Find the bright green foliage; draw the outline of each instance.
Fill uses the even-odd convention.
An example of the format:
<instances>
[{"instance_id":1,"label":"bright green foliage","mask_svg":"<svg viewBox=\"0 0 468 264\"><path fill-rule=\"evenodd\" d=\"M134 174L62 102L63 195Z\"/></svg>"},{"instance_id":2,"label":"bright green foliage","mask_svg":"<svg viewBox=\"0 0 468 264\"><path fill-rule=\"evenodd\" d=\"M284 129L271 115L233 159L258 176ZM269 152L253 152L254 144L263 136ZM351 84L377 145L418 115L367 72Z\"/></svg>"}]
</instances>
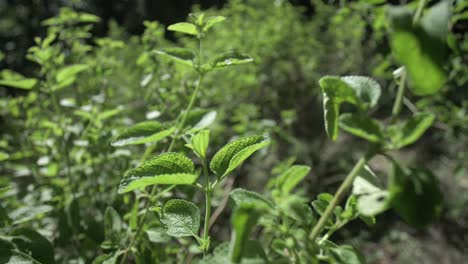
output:
<instances>
[{"instance_id":1,"label":"bright green foliage","mask_svg":"<svg viewBox=\"0 0 468 264\"><path fill-rule=\"evenodd\" d=\"M170 59L170 60L183 65L193 67L193 61L195 57L195 54L191 51L187 49L183 48L179 48L173 47L172 48L168 48L161 50L155 50L154 53L161 56L162 57Z\"/></svg>"},{"instance_id":2,"label":"bright green foliage","mask_svg":"<svg viewBox=\"0 0 468 264\"><path fill-rule=\"evenodd\" d=\"M256 204L258 206L272 209L273 207L270 201L267 200L259 194L254 192L239 188L234 190L229 194L229 196L232 200L233 201L235 206L239 206L244 203L252 204Z\"/></svg>"},{"instance_id":3,"label":"bright green foliage","mask_svg":"<svg viewBox=\"0 0 468 264\"><path fill-rule=\"evenodd\" d=\"M420 24L413 24L412 17L412 12L405 7L393 7L389 9L390 22L392 31L391 36L391 43L392 51L396 59L406 67L411 81L410 90L417 95L424 95L433 94L440 90L447 79L447 74L443 68L443 65L446 59L446 46L447 30L451 13L450 1L442 1L430 8L423 17Z\"/></svg>"},{"instance_id":4,"label":"bright green foliage","mask_svg":"<svg viewBox=\"0 0 468 264\"><path fill-rule=\"evenodd\" d=\"M211 27L225 20L226 18L222 16L211 16L213 17L208 17L206 18L204 23L203 30L204 32L208 31Z\"/></svg>"},{"instance_id":5,"label":"bright green foliage","mask_svg":"<svg viewBox=\"0 0 468 264\"><path fill-rule=\"evenodd\" d=\"M88 69L90 67L86 64L77 64L73 65L70 65L63 68L58 71L56 77L57 85L52 88L52 91L56 91L66 87L70 85L75 82L78 74Z\"/></svg>"},{"instance_id":6,"label":"bright green foliage","mask_svg":"<svg viewBox=\"0 0 468 264\"><path fill-rule=\"evenodd\" d=\"M35 260L26 254L18 251L16 250L8 249L4 249L0 248L0 263L5 264L44 264L46 263L41 263Z\"/></svg>"},{"instance_id":7,"label":"bright green foliage","mask_svg":"<svg viewBox=\"0 0 468 264\"><path fill-rule=\"evenodd\" d=\"M286 195L290 193L309 173L311 168L309 166L301 165L293 165L278 177L277 182L277 184L283 195Z\"/></svg>"},{"instance_id":8,"label":"bright green foliage","mask_svg":"<svg viewBox=\"0 0 468 264\"><path fill-rule=\"evenodd\" d=\"M246 159L256 151L268 145L269 145L270 141L263 136L250 136L235 140L229 143L219 150L213 157L211 161L210 166L211 170L219 177L223 177L229 173L242 163Z\"/></svg>"},{"instance_id":9,"label":"bright green foliage","mask_svg":"<svg viewBox=\"0 0 468 264\"><path fill-rule=\"evenodd\" d=\"M200 227L200 211L196 205L192 203L185 200L179 199L172 199L165 204L163 209L162 216L160 220L165 225L167 234L174 237L182 237L191 236L198 237L198 231Z\"/></svg>"},{"instance_id":10,"label":"bright green foliage","mask_svg":"<svg viewBox=\"0 0 468 264\"><path fill-rule=\"evenodd\" d=\"M208 147L209 141L209 130L202 130L190 139L190 144L185 145L188 147L194 150L195 154L199 157L203 159L206 158L206 152Z\"/></svg>"},{"instance_id":11,"label":"bright green foliage","mask_svg":"<svg viewBox=\"0 0 468 264\"><path fill-rule=\"evenodd\" d=\"M210 69L213 68L215 69L229 66L233 66L243 64L249 63L253 62L253 58L248 55L235 51L231 51L224 54L218 56L211 62L210 62L209 66L204 66Z\"/></svg>"},{"instance_id":12,"label":"bright green foliage","mask_svg":"<svg viewBox=\"0 0 468 264\"><path fill-rule=\"evenodd\" d=\"M164 125L156 121L145 121L136 124L125 129L120 132L117 136L112 139L111 145L116 147L128 145L139 144L154 143L159 141L169 136L174 132L175 128L173 127L167 129Z\"/></svg>"},{"instance_id":13,"label":"bright green foliage","mask_svg":"<svg viewBox=\"0 0 468 264\"><path fill-rule=\"evenodd\" d=\"M392 144L393 148L400 148L408 145L413 143L421 137L425 132L432 124L435 119L434 115L426 113L420 113L413 116L409 119L402 123L397 124L389 127L389 131Z\"/></svg>"},{"instance_id":14,"label":"bright green foliage","mask_svg":"<svg viewBox=\"0 0 468 264\"><path fill-rule=\"evenodd\" d=\"M441 212L442 208L442 195L440 191L436 177L427 169L404 168L394 162L390 180L390 184L389 188L391 204L398 214L408 223L414 226L421 227L426 225L437 219Z\"/></svg>"},{"instance_id":15,"label":"bright green foliage","mask_svg":"<svg viewBox=\"0 0 468 264\"><path fill-rule=\"evenodd\" d=\"M375 105L378 101L381 92L380 87L375 81L367 77L357 76L338 77L330 76L326 76L318 80L323 93L323 102L325 125L326 130L328 135L332 140L336 140L338 135L338 130L339 108L342 103L351 103L364 110Z\"/></svg>"},{"instance_id":16,"label":"bright green foliage","mask_svg":"<svg viewBox=\"0 0 468 264\"><path fill-rule=\"evenodd\" d=\"M192 161L182 154L176 153L164 153L127 172L119 185L119 193L125 193L137 189L143 188L149 185L160 184L191 184L195 182L198 176L194 170L194 165Z\"/></svg>"},{"instance_id":17,"label":"bright green foliage","mask_svg":"<svg viewBox=\"0 0 468 264\"><path fill-rule=\"evenodd\" d=\"M29 90L30 90L37 84L38 80L34 78L26 78L22 75L18 73L8 70L4 70L0 72L0 86L6 86L20 89Z\"/></svg>"},{"instance_id":18,"label":"bright green foliage","mask_svg":"<svg viewBox=\"0 0 468 264\"><path fill-rule=\"evenodd\" d=\"M8 159L9 158L9 154L5 152L0 151L0 161L3 161Z\"/></svg>"},{"instance_id":19,"label":"bright green foliage","mask_svg":"<svg viewBox=\"0 0 468 264\"><path fill-rule=\"evenodd\" d=\"M173 24L169 26L168 27L167 29L171 31L181 32L182 33L192 35L198 35L199 33L197 28L195 24L185 22L181 22L179 23Z\"/></svg>"},{"instance_id":20,"label":"bright green foliage","mask_svg":"<svg viewBox=\"0 0 468 264\"><path fill-rule=\"evenodd\" d=\"M383 137L382 127L379 122L367 116L359 114L352 114L346 113L348 114L342 114L339 118L339 127L345 131L356 136L363 138L371 142L378 142L382 141Z\"/></svg>"}]
</instances>

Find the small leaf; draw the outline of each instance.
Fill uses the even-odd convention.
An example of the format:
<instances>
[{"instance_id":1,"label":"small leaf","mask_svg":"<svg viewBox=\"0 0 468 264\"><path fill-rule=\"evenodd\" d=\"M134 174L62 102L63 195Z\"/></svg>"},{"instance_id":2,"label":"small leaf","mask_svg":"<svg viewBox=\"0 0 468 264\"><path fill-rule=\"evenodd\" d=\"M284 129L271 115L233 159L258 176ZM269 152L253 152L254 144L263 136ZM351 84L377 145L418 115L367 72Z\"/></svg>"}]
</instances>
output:
<instances>
[{"instance_id":1,"label":"small leaf","mask_svg":"<svg viewBox=\"0 0 468 264\"><path fill-rule=\"evenodd\" d=\"M360 100L360 102L365 104L373 108L377 103L380 97L381 93L381 88L379 84L374 80L368 77L362 76L345 76L341 78L344 81L355 91L356 95Z\"/></svg>"},{"instance_id":2,"label":"small leaf","mask_svg":"<svg viewBox=\"0 0 468 264\"><path fill-rule=\"evenodd\" d=\"M193 61L195 57L195 54L191 51L187 49L183 48L166 48L168 49L159 50L155 50L154 52L159 55L163 57L167 58L175 62L188 66L192 67L193 65Z\"/></svg>"},{"instance_id":3,"label":"small leaf","mask_svg":"<svg viewBox=\"0 0 468 264\"><path fill-rule=\"evenodd\" d=\"M365 139L369 141L378 143L383 139L382 128L379 122L371 118L361 114L342 114L339 118L339 127L349 133L354 135Z\"/></svg>"},{"instance_id":4,"label":"small leaf","mask_svg":"<svg viewBox=\"0 0 468 264\"><path fill-rule=\"evenodd\" d=\"M112 140L111 145L116 147L128 145L139 144L152 143L157 142L171 135L175 131L174 127L167 129L160 123L156 121L145 121L136 124L130 127L123 130Z\"/></svg>"},{"instance_id":5,"label":"small leaf","mask_svg":"<svg viewBox=\"0 0 468 264\"><path fill-rule=\"evenodd\" d=\"M198 207L194 204L188 201L180 199L172 199L167 202L164 207L161 219L161 222L165 225L167 234L174 237L181 237L192 236L197 237L198 232L200 225L200 211Z\"/></svg>"},{"instance_id":6,"label":"small leaf","mask_svg":"<svg viewBox=\"0 0 468 264\"><path fill-rule=\"evenodd\" d=\"M192 184L197 180L198 176L194 170L194 164L189 158L182 154L178 153L164 153L127 172L119 185L119 193L122 194L137 189L143 188L149 185L160 184Z\"/></svg>"},{"instance_id":7,"label":"small leaf","mask_svg":"<svg viewBox=\"0 0 468 264\"><path fill-rule=\"evenodd\" d=\"M211 170L219 177L223 177L233 170L256 151L268 145L269 145L270 141L263 136L250 136L248 137L240 138L226 145L217 152L213 157L211 161L210 166Z\"/></svg>"},{"instance_id":8,"label":"small leaf","mask_svg":"<svg viewBox=\"0 0 468 264\"><path fill-rule=\"evenodd\" d=\"M217 115L217 112L215 111L210 111L206 113L201 117L201 119L188 131L193 133L205 128L209 127L212 123L213 124L216 119Z\"/></svg>"},{"instance_id":9,"label":"small leaf","mask_svg":"<svg viewBox=\"0 0 468 264\"><path fill-rule=\"evenodd\" d=\"M436 117L432 114L426 113L419 113L421 114L416 114L404 123L391 126L389 129L390 137L394 148L400 148L408 145L413 143L421 137L425 132L432 124Z\"/></svg>"},{"instance_id":10,"label":"small leaf","mask_svg":"<svg viewBox=\"0 0 468 264\"><path fill-rule=\"evenodd\" d=\"M367 216L373 216L378 214L384 211L388 208L388 191L379 188L368 181L364 177L357 176L353 183L353 193L357 198L357 208L360 214Z\"/></svg>"},{"instance_id":11,"label":"small leaf","mask_svg":"<svg viewBox=\"0 0 468 264\"><path fill-rule=\"evenodd\" d=\"M120 237L119 237L122 231L123 225L122 220L119 214L115 209L111 207L107 207L106 211L105 212L104 224L104 228L106 240L118 245L117 243L120 242Z\"/></svg>"},{"instance_id":12,"label":"small leaf","mask_svg":"<svg viewBox=\"0 0 468 264\"><path fill-rule=\"evenodd\" d=\"M196 25L189 23L185 22L181 22L179 23L173 24L169 26L168 27L167 29L171 31L181 32L182 33L192 35L198 35L199 32L198 31Z\"/></svg>"},{"instance_id":13,"label":"small leaf","mask_svg":"<svg viewBox=\"0 0 468 264\"><path fill-rule=\"evenodd\" d=\"M394 163L390 179L390 185L389 189L391 205L404 220L411 225L418 227L426 226L428 224L439 217L442 209L442 197L436 177L427 169L417 169L413 168L405 169Z\"/></svg>"},{"instance_id":14,"label":"small leaf","mask_svg":"<svg viewBox=\"0 0 468 264\"><path fill-rule=\"evenodd\" d=\"M9 86L9 87L21 89L28 90L32 89L36 84L37 83L37 79L31 78L23 78L25 79L17 80L0 80L0 86Z\"/></svg>"},{"instance_id":15,"label":"small leaf","mask_svg":"<svg viewBox=\"0 0 468 264\"><path fill-rule=\"evenodd\" d=\"M301 182L308 174L309 173L311 168L309 166L301 165L293 165L291 167L278 177L278 185L280 188L283 194L289 194L295 186Z\"/></svg>"},{"instance_id":16,"label":"small leaf","mask_svg":"<svg viewBox=\"0 0 468 264\"><path fill-rule=\"evenodd\" d=\"M213 68L219 68L228 66L232 66L249 63L253 62L253 58L248 55L235 51L232 51L225 53L217 57L210 63L210 67Z\"/></svg>"},{"instance_id":17,"label":"small leaf","mask_svg":"<svg viewBox=\"0 0 468 264\"><path fill-rule=\"evenodd\" d=\"M194 151L197 156L203 159L206 158L206 152L208 147L209 141L209 137L210 131L208 130L203 130L199 132L196 135L191 138L191 142L190 146Z\"/></svg>"},{"instance_id":18,"label":"small leaf","mask_svg":"<svg viewBox=\"0 0 468 264\"><path fill-rule=\"evenodd\" d=\"M205 26L204 24L203 30L204 32L208 31L211 27L225 20L226 18L222 16L214 16L210 17L207 17L205 21Z\"/></svg>"},{"instance_id":19,"label":"small leaf","mask_svg":"<svg viewBox=\"0 0 468 264\"><path fill-rule=\"evenodd\" d=\"M33 259L33 258L26 254L16 250L6 249L0 248L0 263L5 264L41 264L41 263Z\"/></svg>"},{"instance_id":20,"label":"small leaf","mask_svg":"<svg viewBox=\"0 0 468 264\"><path fill-rule=\"evenodd\" d=\"M232 200L234 202L235 206L237 206L244 203L254 203L258 205L259 206L263 206L263 207L272 209L273 207L272 203L263 197L259 194L254 192L239 188L234 190L229 194L229 196Z\"/></svg>"},{"instance_id":21,"label":"small leaf","mask_svg":"<svg viewBox=\"0 0 468 264\"><path fill-rule=\"evenodd\" d=\"M332 258L335 261L332 263L343 264L365 264L366 262L363 256L352 247L353 246L347 245L343 245L335 247L329 249L330 254Z\"/></svg>"},{"instance_id":22,"label":"small leaf","mask_svg":"<svg viewBox=\"0 0 468 264\"><path fill-rule=\"evenodd\" d=\"M73 65L70 65L63 68L59 70L56 76L56 81L60 83L63 82L67 82L68 80L76 78L77 74L84 71L89 68L89 66L85 64L77 64Z\"/></svg>"}]
</instances>

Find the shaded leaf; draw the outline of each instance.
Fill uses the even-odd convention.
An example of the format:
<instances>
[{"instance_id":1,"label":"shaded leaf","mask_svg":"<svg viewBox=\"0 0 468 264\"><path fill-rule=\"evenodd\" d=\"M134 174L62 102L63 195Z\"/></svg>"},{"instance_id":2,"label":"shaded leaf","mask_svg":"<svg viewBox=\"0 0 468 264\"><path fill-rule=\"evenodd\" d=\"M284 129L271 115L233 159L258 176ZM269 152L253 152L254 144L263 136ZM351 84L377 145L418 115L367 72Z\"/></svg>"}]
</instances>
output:
<instances>
[{"instance_id":1,"label":"shaded leaf","mask_svg":"<svg viewBox=\"0 0 468 264\"><path fill-rule=\"evenodd\" d=\"M12 233L13 237L12 241L17 247L20 251L25 252L29 252L32 258L40 262L45 263L49 263L51 264L55 263L54 256L54 250L52 245L47 239L37 232L33 230L25 228L15 229Z\"/></svg>"},{"instance_id":2,"label":"shaded leaf","mask_svg":"<svg viewBox=\"0 0 468 264\"><path fill-rule=\"evenodd\" d=\"M153 143L161 140L171 135L175 131L174 127L169 128L165 128L165 126L160 123L156 121L145 121L136 124L127 128L120 132L117 136L112 139L111 145L116 147L121 146L137 144Z\"/></svg>"},{"instance_id":3,"label":"shaded leaf","mask_svg":"<svg viewBox=\"0 0 468 264\"><path fill-rule=\"evenodd\" d=\"M13 224L18 224L30 221L37 217L39 217L46 213L47 213L53 210L53 207L49 205L38 205L40 206L28 207L21 207L9 213L10 217L13 221Z\"/></svg>"},{"instance_id":4,"label":"shaded leaf","mask_svg":"<svg viewBox=\"0 0 468 264\"><path fill-rule=\"evenodd\" d=\"M210 62L210 67L213 68L219 68L228 66L232 66L249 63L253 62L253 58L248 55L240 53L241 52L235 51L231 51L220 55Z\"/></svg>"},{"instance_id":5,"label":"shaded leaf","mask_svg":"<svg viewBox=\"0 0 468 264\"><path fill-rule=\"evenodd\" d=\"M349 133L354 135L365 139L369 141L378 143L383 139L382 128L379 122L371 118L364 115L358 114L350 114L342 114L339 118L339 127Z\"/></svg>"},{"instance_id":6,"label":"shaded leaf","mask_svg":"<svg viewBox=\"0 0 468 264\"><path fill-rule=\"evenodd\" d=\"M119 185L119 193L125 193L136 189L143 188L149 185L160 184L191 184L195 182L198 176L194 170L194 164L189 158L182 154L178 153L164 153L127 172Z\"/></svg>"},{"instance_id":7,"label":"shaded leaf","mask_svg":"<svg viewBox=\"0 0 468 264\"><path fill-rule=\"evenodd\" d=\"M161 218L161 222L165 225L167 234L174 237L179 237L192 236L197 237L198 232L200 225L200 211L198 207L194 204L188 201L180 199L172 199L165 204L163 209L163 213Z\"/></svg>"},{"instance_id":8,"label":"shaded leaf","mask_svg":"<svg viewBox=\"0 0 468 264\"><path fill-rule=\"evenodd\" d=\"M413 143L421 137L425 132L432 124L436 117L432 114L426 113L420 113L416 114L406 121L406 122L394 125L389 128L390 137L394 148L400 148L408 145Z\"/></svg>"},{"instance_id":9,"label":"shaded leaf","mask_svg":"<svg viewBox=\"0 0 468 264\"><path fill-rule=\"evenodd\" d=\"M298 184L307 176L310 171L311 168L309 166L301 165L293 165L291 167L278 177L278 181L277 183L283 194L287 194L291 192L294 187Z\"/></svg>"},{"instance_id":10,"label":"shaded leaf","mask_svg":"<svg viewBox=\"0 0 468 264\"><path fill-rule=\"evenodd\" d=\"M195 57L195 54L191 51L187 49L183 48L166 48L168 49L159 50L155 50L154 52L159 55L163 57L167 58L175 62L188 66L193 66L193 61Z\"/></svg>"},{"instance_id":11,"label":"shaded leaf","mask_svg":"<svg viewBox=\"0 0 468 264\"><path fill-rule=\"evenodd\" d=\"M14 250L8 249L4 249L0 248L0 263L5 264L42 264L31 257L24 253Z\"/></svg>"},{"instance_id":12,"label":"shaded leaf","mask_svg":"<svg viewBox=\"0 0 468 264\"><path fill-rule=\"evenodd\" d=\"M381 94L381 88L379 84L374 80L368 77L362 76L345 76L340 78L347 83L355 92L361 103L365 104L366 106L373 107L377 104Z\"/></svg>"},{"instance_id":13,"label":"shaded leaf","mask_svg":"<svg viewBox=\"0 0 468 264\"><path fill-rule=\"evenodd\" d=\"M219 150L213 157L211 161L210 166L211 170L219 177L223 177L233 170L238 166L246 159L256 151L268 145L269 145L270 141L263 136L248 136L233 141L229 143Z\"/></svg>"},{"instance_id":14,"label":"shaded leaf","mask_svg":"<svg viewBox=\"0 0 468 264\"><path fill-rule=\"evenodd\" d=\"M332 259L336 261L333 263L342 264L365 264L366 262L363 256L352 247L353 246L347 245L343 245L341 246L334 247L329 249L330 254L332 258Z\"/></svg>"},{"instance_id":15,"label":"shaded leaf","mask_svg":"<svg viewBox=\"0 0 468 264\"><path fill-rule=\"evenodd\" d=\"M216 24L217 24L225 20L226 18L222 16L214 16L210 17L207 17L205 21L205 23L203 27L203 31L205 32L209 30L210 28Z\"/></svg>"},{"instance_id":16,"label":"shaded leaf","mask_svg":"<svg viewBox=\"0 0 468 264\"><path fill-rule=\"evenodd\" d=\"M259 194L254 192L239 188L237 188L230 193L229 196L232 200L236 206L237 206L244 203L254 203L258 205L259 206L263 206L263 207L272 209L273 207L272 203Z\"/></svg>"}]
</instances>

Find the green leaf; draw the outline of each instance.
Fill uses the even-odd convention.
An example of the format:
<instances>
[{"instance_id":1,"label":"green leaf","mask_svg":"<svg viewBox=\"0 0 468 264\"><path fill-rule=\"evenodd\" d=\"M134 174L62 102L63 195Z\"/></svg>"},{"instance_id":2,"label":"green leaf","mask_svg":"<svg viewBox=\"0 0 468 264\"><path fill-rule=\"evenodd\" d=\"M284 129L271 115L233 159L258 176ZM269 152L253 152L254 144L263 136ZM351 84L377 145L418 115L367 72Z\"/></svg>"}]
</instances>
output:
<instances>
[{"instance_id":1,"label":"green leaf","mask_svg":"<svg viewBox=\"0 0 468 264\"><path fill-rule=\"evenodd\" d=\"M354 135L365 139L371 142L375 142L377 143L382 141L383 137L382 131L382 127L379 122L367 116L360 114L350 114L342 114L339 118L339 127L349 133Z\"/></svg>"},{"instance_id":2,"label":"green leaf","mask_svg":"<svg viewBox=\"0 0 468 264\"><path fill-rule=\"evenodd\" d=\"M259 207L254 203L240 203L234 210L231 219L232 232L231 239L229 255L232 263L240 263L247 250L247 243L249 240L249 236L252 230L256 225L258 220L262 213L263 207Z\"/></svg>"},{"instance_id":3,"label":"green leaf","mask_svg":"<svg viewBox=\"0 0 468 264\"><path fill-rule=\"evenodd\" d=\"M189 23L185 22L181 22L179 23L173 24L169 26L168 27L167 29L171 31L181 32L182 33L192 35L198 35L198 33L199 33L197 28L196 25Z\"/></svg>"},{"instance_id":4,"label":"green leaf","mask_svg":"<svg viewBox=\"0 0 468 264\"><path fill-rule=\"evenodd\" d=\"M176 129L173 127L167 129L160 123L156 121L145 121L136 124L132 126L121 131L117 136L112 139L111 145L116 147L121 146L137 144L141 144L152 143L157 142L171 135Z\"/></svg>"},{"instance_id":5,"label":"green leaf","mask_svg":"<svg viewBox=\"0 0 468 264\"><path fill-rule=\"evenodd\" d=\"M451 1L446 0L442 0L428 9L425 13L421 20L421 25L424 30L427 34L433 38L438 39L443 42L445 42L449 31L449 25L451 16L453 11Z\"/></svg>"},{"instance_id":6,"label":"green leaf","mask_svg":"<svg viewBox=\"0 0 468 264\"><path fill-rule=\"evenodd\" d=\"M53 210L53 207L49 205L38 205L40 206L28 207L21 207L9 213L10 218L13 220L13 224L18 224L30 221L36 218L36 217L40 217L46 213L47 213Z\"/></svg>"},{"instance_id":7,"label":"green leaf","mask_svg":"<svg viewBox=\"0 0 468 264\"><path fill-rule=\"evenodd\" d=\"M307 176L310 171L311 168L309 166L301 165L293 165L291 167L278 177L278 181L277 183L283 194L289 194L292 190L298 184Z\"/></svg>"},{"instance_id":8,"label":"green leaf","mask_svg":"<svg viewBox=\"0 0 468 264\"><path fill-rule=\"evenodd\" d=\"M389 196L388 191L380 189L375 183L376 179L372 181L368 180L370 176L364 176L363 174L369 175L369 172L366 171L368 168L362 170L355 179L353 183L353 188L352 193L356 196L357 202L357 208L360 214L367 216L373 216L378 214L388 209L389 203Z\"/></svg>"},{"instance_id":9,"label":"green leaf","mask_svg":"<svg viewBox=\"0 0 468 264\"><path fill-rule=\"evenodd\" d=\"M31 78L24 78L26 79L18 80L0 80L0 85L3 86L9 86L9 87L21 89L28 90L32 89L36 84L37 83L37 79Z\"/></svg>"},{"instance_id":10,"label":"green leaf","mask_svg":"<svg viewBox=\"0 0 468 264\"><path fill-rule=\"evenodd\" d=\"M206 32L213 26L225 20L226 18L222 16L213 16L211 17L207 17L205 21L205 23L203 27L203 31Z\"/></svg>"},{"instance_id":11,"label":"green leaf","mask_svg":"<svg viewBox=\"0 0 468 264\"><path fill-rule=\"evenodd\" d=\"M413 15L411 11L403 7L393 7L389 9L390 23L392 31L390 41L392 52L394 56L399 63L404 65L408 74L410 83L409 87L412 92L417 95L427 95L437 93L447 80L447 74L443 67L447 58L446 45L446 33L448 26L448 19L442 5L446 5L443 1L431 9L426 16L422 17L422 25L413 25L412 19Z\"/></svg>"},{"instance_id":12,"label":"green leaf","mask_svg":"<svg viewBox=\"0 0 468 264\"><path fill-rule=\"evenodd\" d=\"M347 83L355 92L361 103L365 104L366 106L373 107L377 104L381 94L381 88L379 84L374 80L368 77L362 76L345 76L340 78Z\"/></svg>"},{"instance_id":13,"label":"green leaf","mask_svg":"<svg viewBox=\"0 0 468 264\"><path fill-rule=\"evenodd\" d=\"M392 148L400 148L408 145L413 143L421 137L425 132L432 124L436 117L433 114L425 113L414 114L410 119L403 123L397 124L390 127L389 128L390 137L392 142Z\"/></svg>"},{"instance_id":14,"label":"green leaf","mask_svg":"<svg viewBox=\"0 0 468 264\"><path fill-rule=\"evenodd\" d=\"M54 250L52 245L47 239L37 232L33 230L25 228L18 228L20 229L15 229L12 233L13 238L12 241L17 247L21 252L29 252L32 258L40 262L44 263L48 263L52 264L55 263L54 256Z\"/></svg>"},{"instance_id":15,"label":"green leaf","mask_svg":"<svg viewBox=\"0 0 468 264\"><path fill-rule=\"evenodd\" d=\"M105 210L104 227L105 236L106 240L118 245L120 241L120 236L122 232L123 226L122 220L119 214L115 209L111 207L107 207L106 212Z\"/></svg>"},{"instance_id":16,"label":"green leaf","mask_svg":"<svg viewBox=\"0 0 468 264\"><path fill-rule=\"evenodd\" d=\"M395 162L390 177L390 185L389 189L391 205L400 216L409 224L418 227L425 226L439 217L442 209L442 195L440 191L437 179L428 169L422 169L410 168L406 169L401 167Z\"/></svg>"},{"instance_id":17,"label":"green leaf","mask_svg":"<svg viewBox=\"0 0 468 264\"><path fill-rule=\"evenodd\" d=\"M209 137L210 131L208 130L201 130L201 131L191 138L191 142L188 146L188 147L192 148L197 156L203 159L206 158L206 152L208 147L209 141Z\"/></svg>"},{"instance_id":18,"label":"green leaf","mask_svg":"<svg viewBox=\"0 0 468 264\"><path fill-rule=\"evenodd\" d=\"M41 264L41 263L35 260L28 255L24 253L17 251L18 250L4 249L0 248L0 263L5 264Z\"/></svg>"},{"instance_id":19,"label":"green leaf","mask_svg":"<svg viewBox=\"0 0 468 264\"><path fill-rule=\"evenodd\" d=\"M232 200L234 202L235 206L239 206L240 204L247 203L254 203L261 207L262 206L266 208L273 209L273 207L272 203L259 194L254 192L239 188L237 188L230 193L229 196Z\"/></svg>"},{"instance_id":20,"label":"green leaf","mask_svg":"<svg viewBox=\"0 0 468 264\"><path fill-rule=\"evenodd\" d=\"M58 71L56 77L56 81L59 83L63 83L65 82L70 84L72 82L76 79L77 74L84 71L89 68L89 66L85 64L76 64L74 65L70 65L63 68Z\"/></svg>"},{"instance_id":21,"label":"green leaf","mask_svg":"<svg viewBox=\"0 0 468 264\"><path fill-rule=\"evenodd\" d=\"M220 55L210 62L208 69L209 68L220 68L229 66L233 66L243 64L249 63L253 62L253 58L248 55L240 53L241 52L235 51L231 51Z\"/></svg>"},{"instance_id":22,"label":"green leaf","mask_svg":"<svg viewBox=\"0 0 468 264\"><path fill-rule=\"evenodd\" d=\"M9 154L5 152L1 151L0 152L0 161L3 161L8 159L9 158Z\"/></svg>"},{"instance_id":23,"label":"green leaf","mask_svg":"<svg viewBox=\"0 0 468 264\"><path fill-rule=\"evenodd\" d=\"M198 207L194 204L188 201L180 199L172 199L167 202L164 206L163 213L161 218L161 222L165 225L167 234L174 237L179 237L192 236L197 237L198 232L200 225L200 211Z\"/></svg>"},{"instance_id":24,"label":"green leaf","mask_svg":"<svg viewBox=\"0 0 468 264\"><path fill-rule=\"evenodd\" d=\"M161 50L156 50L154 51L156 54L169 59L177 63L188 66L192 67L193 65L193 61L195 57L195 54L191 51L187 49L183 48L178 48L172 47L174 48L169 48Z\"/></svg>"},{"instance_id":25,"label":"green leaf","mask_svg":"<svg viewBox=\"0 0 468 264\"><path fill-rule=\"evenodd\" d=\"M229 143L219 150L213 157L211 161L210 166L211 170L219 177L223 177L233 170L256 151L268 145L269 145L270 141L263 136L249 136L241 138Z\"/></svg>"},{"instance_id":26,"label":"green leaf","mask_svg":"<svg viewBox=\"0 0 468 264\"><path fill-rule=\"evenodd\" d=\"M215 111L210 111L203 114L203 115L199 121L193 125L193 127L188 131L194 133L198 131L208 127L212 124L213 124L216 119L217 115L217 112ZM193 118L197 115L194 115Z\"/></svg>"},{"instance_id":27,"label":"green leaf","mask_svg":"<svg viewBox=\"0 0 468 264\"><path fill-rule=\"evenodd\" d=\"M194 170L194 164L189 158L182 154L178 153L164 153L127 172L120 183L118 192L121 194L137 189L143 188L149 185L160 184L192 184L197 180L198 176Z\"/></svg>"},{"instance_id":28,"label":"green leaf","mask_svg":"<svg viewBox=\"0 0 468 264\"><path fill-rule=\"evenodd\" d=\"M347 245L341 245L343 246L334 247L329 249L330 254L332 258L335 261L332 263L343 264L365 264L366 262L363 256L352 247L353 246Z\"/></svg>"}]
</instances>

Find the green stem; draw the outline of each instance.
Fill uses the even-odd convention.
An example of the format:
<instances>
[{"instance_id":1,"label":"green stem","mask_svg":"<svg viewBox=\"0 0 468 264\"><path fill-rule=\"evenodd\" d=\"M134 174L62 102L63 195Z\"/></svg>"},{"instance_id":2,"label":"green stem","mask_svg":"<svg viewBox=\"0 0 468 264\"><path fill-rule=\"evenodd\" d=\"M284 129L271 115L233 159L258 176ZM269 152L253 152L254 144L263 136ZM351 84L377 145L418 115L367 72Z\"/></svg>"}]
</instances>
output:
<instances>
[{"instance_id":1,"label":"green stem","mask_svg":"<svg viewBox=\"0 0 468 264\"><path fill-rule=\"evenodd\" d=\"M206 158L203 158L203 166L205 181L205 213L204 224L203 239L205 243L208 241L209 237L209 224L211 216L211 198L212 190L210 184L208 169L208 166ZM205 255L208 253L209 247L209 242L203 250Z\"/></svg>"},{"instance_id":2,"label":"green stem","mask_svg":"<svg viewBox=\"0 0 468 264\"><path fill-rule=\"evenodd\" d=\"M367 162L373 155L366 155L358 161L342 183L341 185L334 195L333 198L327 207L325 211L321 216L318 222L314 227L309 237L310 241L315 241L324 227L326 223L331 216L335 208L341 201L344 195L348 190L351 186L355 178L359 172L364 166Z\"/></svg>"},{"instance_id":3,"label":"green stem","mask_svg":"<svg viewBox=\"0 0 468 264\"><path fill-rule=\"evenodd\" d=\"M403 100L406 84L406 78L407 72L406 74L406 70L403 66L399 82L397 94L396 96L392 110L392 119L395 119L398 114L400 113L403 102Z\"/></svg>"},{"instance_id":4,"label":"green stem","mask_svg":"<svg viewBox=\"0 0 468 264\"><path fill-rule=\"evenodd\" d=\"M418 6L415 15L413 17L413 25L416 25L419 21L421 19L424 8L427 3L427 0L420 0L418 4Z\"/></svg>"}]
</instances>

